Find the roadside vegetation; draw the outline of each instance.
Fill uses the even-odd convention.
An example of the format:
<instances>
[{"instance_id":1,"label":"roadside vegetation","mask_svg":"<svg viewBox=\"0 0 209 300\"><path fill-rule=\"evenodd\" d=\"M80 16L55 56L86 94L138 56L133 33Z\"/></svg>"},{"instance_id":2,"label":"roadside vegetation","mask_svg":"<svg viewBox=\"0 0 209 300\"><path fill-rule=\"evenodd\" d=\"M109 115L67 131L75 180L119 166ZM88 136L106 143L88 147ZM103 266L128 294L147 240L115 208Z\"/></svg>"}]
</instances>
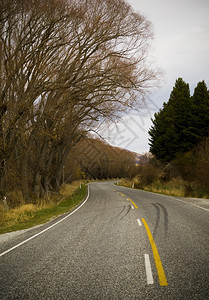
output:
<instances>
[{"instance_id":1,"label":"roadside vegetation","mask_svg":"<svg viewBox=\"0 0 209 300\"><path fill-rule=\"evenodd\" d=\"M150 153L141 158L141 162L136 166L132 176L128 180L124 180L120 183L128 186L161 193L178 196L209 198L209 136L209 92L204 81L198 83L192 96L190 94L189 84L185 83L182 78L178 78L169 98L168 102L163 104L163 108L154 115L153 124L149 131L150 139Z\"/></svg>"},{"instance_id":2,"label":"roadside vegetation","mask_svg":"<svg viewBox=\"0 0 209 300\"><path fill-rule=\"evenodd\" d=\"M185 189L184 184L181 179L174 179L168 182L164 183L160 181L155 181L148 185L142 185L140 181L139 177L137 177L133 179L124 179L120 180L119 185L125 186L127 187L136 188L151 192L174 196L183 197L185 196Z\"/></svg>"},{"instance_id":3,"label":"roadside vegetation","mask_svg":"<svg viewBox=\"0 0 209 300\"><path fill-rule=\"evenodd\" d=\"M66 184L61 187L60 194L47 197L43 199L39 199L36 204L32 203L28 204L23 204L17 207L11 209L7 209L1 202L0 206L0 234L8 232L17 230L26 229L46 222L58 216L68 212L83 201L86 195L87 191L87 185L79 183L81 181L76 181L69 185Z\"/></svg>"},{"instance_id":4,"label":"roadside vegetation","mask_svg":"<svg viewBox=\"0 0 209 300\"><path fill-rule=\"evenodd\" d=\"M134 176L121 179L119 184L127 187L136 188L148 191L181 197L187 197L204 198L209 199L209 183L207 179L209 178L209 163L207 154L209 147L209 139L208 139L202 143L207 145L206 150L202 144L193 152L187 153L183 156L179 157L167 164L158 162L151 154L146 154L149 158L147 163L135 167L135 174ZM189 162L187 161L189 156Z\"/></svg>"}]
</instances>

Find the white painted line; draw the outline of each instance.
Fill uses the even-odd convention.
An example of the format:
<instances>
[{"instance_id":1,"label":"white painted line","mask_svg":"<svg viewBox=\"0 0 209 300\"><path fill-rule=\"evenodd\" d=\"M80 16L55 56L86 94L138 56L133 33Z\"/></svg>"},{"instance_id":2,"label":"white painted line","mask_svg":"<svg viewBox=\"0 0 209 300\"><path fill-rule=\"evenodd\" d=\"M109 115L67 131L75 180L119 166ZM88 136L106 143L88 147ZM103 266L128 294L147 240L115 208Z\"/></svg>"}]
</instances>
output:
<instances>
[{"instance_id":1,"label":"white painted line","mask_svg":"<svg viewBox=\"0 0 209 300\"><path fill-rule=\"evenodd\" d=\"M134 207L135 206L131 205L131 208L134 209Z\"/></svg>"},{"instance_id":2,"label":"white painted line","mask_svg":"<svg viewBox=\"0 0 209 300\"><path fill-rule=\"evenodd\" d=\"M144 254L145 260L145 267L147 279L147 284L154 284L154 280L153 278L151 266L150 261L149 254Z\"/></svg>"},{"instance_id":3,"label":"white painted line","mask_svg":"<svg viewBox=\"0 0 209 300\"><path fill-rule=\"evenodd\" d=\"M8 253L24 244L40 235L45 232L54 227L69 217L81 208L87 201L89 197L89 184L88 187L88 191L87 196L85 200L82 204L69 214L63 218L52 225L50 226L38 233L25 240L9 249L1 253L0 252L0 257Z\"/></svg>"},{"instance_id":4,"label":"white painted line","mask_svg":"<svg viewBox=\"0 0 209 300\"><path fill-rule=\"evenodd\" d=\"M130 199L126 198L127 201L130 201L128 200Z\"/></svg>"},{"instance_id":5,"label":"white painted line","mask_svg":"<svg viewBox=\"0 0 209 300\"><path fill-rule=\"evenodd\" d=\"M183 200L171 197L168 198L173 199L175 200L183 203L186 204L190 205L195 207L209 212L209 209L202 207L199 206L195 204L187 202Z\"/></svg>"},{"instance_id":6,"label":"white painted line","mask_svg":"<svg viewBox=\"0 0 209 300\"><path fill-rule=\"evenodd\" d=\"M151 192L142 190L139 189L140 192L145 193L150 193L157 196L161 196L163 197L172 199L183 203L186 204L190 205L195 207L206 211L209 212L209 209L207 208L202 207L198 205L191 203L188 202L183 200L172 197L168 195L165 195L158 193ZM129 189L128 187L125 188Z\"/></svg>"},{"instance_id":7,"label":"white painted line","mask_svg":"<svg viewBox=\"0 0 209 300\"><path fill-rule=\"evenodd\" d=\"M141 226L142 226L141 220L139 219L137 219L138 225Z\"/></svg>"}]
</instances>

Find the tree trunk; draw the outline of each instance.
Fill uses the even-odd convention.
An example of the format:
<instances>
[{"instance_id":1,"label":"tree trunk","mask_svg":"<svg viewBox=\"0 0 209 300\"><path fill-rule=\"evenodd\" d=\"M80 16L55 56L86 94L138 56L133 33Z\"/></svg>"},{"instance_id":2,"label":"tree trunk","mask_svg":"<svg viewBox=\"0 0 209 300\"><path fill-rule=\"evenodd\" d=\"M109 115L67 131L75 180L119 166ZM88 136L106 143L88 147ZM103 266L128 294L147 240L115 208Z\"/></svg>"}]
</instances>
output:
<instances>
[{"instance_id":1,"label":"tree trunk","mask_svg":"<svg viewBox=\"0 0 209 300\"><path fill-rule=\"evenodd\" d=\"M29 193L28 176L28 160L29 156L27 152L22 159L21 170L21 185L23 197L27 204L29 201Z\"/></svg>"},{"instance_id":2,"label":"tree trunk","mask_svg":"<svg viewBox=\"0 0 209 300\"><path fill-rule=\"evenodd\" d=\"M59 192L59 190L61 183L62 176L63 172L63 168L67 159L68 154L71 148L70 146L64 146L60 148L59 155L57 160L58 160L56 169L56 173L54 175L54 188L56 192Z\"/></svg>"},{"instance_id":3,"label":"tree trunk","mask_svg":"<svg viewBox=\"0 0 209 300\"><path fill-rule=\"evenodd\" d=\"M3 200L3 197L5 194L6 185L5 174L4 170L1 166L0 168L0 199L2 198Z\"/></svg>"}]
</instances>

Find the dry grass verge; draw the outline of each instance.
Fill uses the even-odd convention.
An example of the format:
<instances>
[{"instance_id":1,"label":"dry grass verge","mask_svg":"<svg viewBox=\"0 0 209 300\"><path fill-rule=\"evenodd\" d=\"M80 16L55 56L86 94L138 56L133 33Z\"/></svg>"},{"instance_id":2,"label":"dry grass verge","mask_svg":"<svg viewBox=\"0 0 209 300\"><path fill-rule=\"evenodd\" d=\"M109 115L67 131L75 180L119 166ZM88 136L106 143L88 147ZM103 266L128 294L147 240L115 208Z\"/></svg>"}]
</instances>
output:
<instances>
[{"instance_id":1,"label":"dry grass verge","mask_svg":"<svg viewBox=\"0 0 209 300\"><path fill-rule=\"evenodd\" d=\"M69 185L66 184L61 188L60 195L54 195L50 197L49 196L43 199L39 199L38 204L23 204L16 208L6 210L2 203L0 203L0 233L10 232L11 231L28 228L45 222L52 218L68 211L78 204L84 199L86 191L86 185L80 185L80 181L76 181Z\"/></svg>"},{"instance_id":2,"label":"dry grass verge","mask_svg":"<svg viewBox=\"0 0 209 300\"><path fill-rule=\"evenodd\" d=\"M152 184L146 185L142 185L141 180L140 182L140 177L136 177L132 180L128 179L124 179L120 180L119 185L128 187L132 188L136 188L147 191L168 195L180 197L192 197L209 199L209 193L196 183L191 183L187 181L186 181L179 177L171 179L170 181L164 182L163 182L159 180L154 181Z\"/></svg>"},{"instance_id":3,"label":"dry grass verge","mask_svg":"<svg viewBox=\"0 0 209 300\"><path fill-rule=\"evenodd\" d=\"M159 180L152 183L153 184L145 185L145 186L141 184L140 179L136 177L132 180L126 179L122 179L119 184L120 185L132 188L136 188L141 189L147 191L154 192L162 194L175 196L182 197L186 196L186 190L184 181L180 178L175 178L168 182L164 183L160 182Z\"/></svg>"},{"instance_id":4,"label":"dry grass verge","mask_svg":"<svg viewBox=\"0 0 209 300\"><path fill-rule=\"evenodd\" d=\"M170 181L165 183L159 182L155 182L150 185L144 187L144 190L158 193L180 197L185 197L186 193L186 189L183 180L179 178L175 178Z\"/></svg>"}]
</instances>

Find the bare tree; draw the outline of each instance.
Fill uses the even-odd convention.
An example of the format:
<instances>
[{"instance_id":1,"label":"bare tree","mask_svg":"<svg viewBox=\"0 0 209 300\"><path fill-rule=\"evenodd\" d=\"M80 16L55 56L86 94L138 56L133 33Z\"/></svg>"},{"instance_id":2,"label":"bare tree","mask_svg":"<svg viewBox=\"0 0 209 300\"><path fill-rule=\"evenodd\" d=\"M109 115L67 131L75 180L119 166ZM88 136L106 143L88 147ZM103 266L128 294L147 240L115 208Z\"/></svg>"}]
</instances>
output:
<instances>
[{"instance_id":1,"label":"bare tree","mask_svg":"<svg viewBox=\"0 0 209 300\"><path fill-rule=\"evenodd\" d=\"M119 117L121 112L140 107L146 93L158 83L159 72L150 67L148 57L148 49L152 36L150 23L142 16L133 12L132 8L124 1L108 0L103 1L93 0L56 0L50 1L30 0L26 3L22 0L13 0L5 1L1 0L0 32L1 80L0 105L5 105L7 109L0 119L1 137L1 160L10 165L16 165L20 173L22 189L25 199L29 199L31 191L37 197L43 196L50 188L58 190L61 179L62 169L69 151L79 140L83 136L99 122L106 118L114 120ZM2 170L2 177L6 176Z\"/></svg>"}]
</instances>

